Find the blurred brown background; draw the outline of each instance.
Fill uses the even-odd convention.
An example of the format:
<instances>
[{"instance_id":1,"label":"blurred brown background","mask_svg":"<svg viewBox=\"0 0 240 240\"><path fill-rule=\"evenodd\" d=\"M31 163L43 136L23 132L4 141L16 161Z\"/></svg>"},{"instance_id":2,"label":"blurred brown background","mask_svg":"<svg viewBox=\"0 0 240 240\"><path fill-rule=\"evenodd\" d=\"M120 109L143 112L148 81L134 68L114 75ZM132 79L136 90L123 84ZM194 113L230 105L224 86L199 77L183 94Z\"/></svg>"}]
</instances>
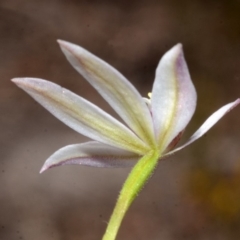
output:
<instances>
[{"instance_id":1,"label":"blurred brown background","mask_svg":"<svg viewBox=\"0 0 240 240\"><path fill-rule=\"evenodd\" d=\"M88 140L71 130L53 117L25 93L9 81L14 77L29 76L47 79L64 86L95 103L114 115L110 108L84 79L75 72L64 58L55 40L59 38L81 45L108 62L119 70L145 95L151 90L155 69L161 56L176 43L183 42L185 55L198 95L198 105L196 113L184 137L188 136L216 109L240 96L240 0L213 1L167 0L163 1L143 0L88 1L74 0L0 0L0 7L0 110L0 236L1 240L31 239L38 240L94 240L101 239L112 211L120 189L130 169L98 169L69 166L50 170L42 175L38 173L46 158L59 148L67 145ZM240 233L240 132L239 128L240 106L217 124L205 137L167 160L160 162L158 169L131 208L123 222L118 239L130 240L179 240L183 239L206 240L240 239Z\"/></svg>"}]
</instances>

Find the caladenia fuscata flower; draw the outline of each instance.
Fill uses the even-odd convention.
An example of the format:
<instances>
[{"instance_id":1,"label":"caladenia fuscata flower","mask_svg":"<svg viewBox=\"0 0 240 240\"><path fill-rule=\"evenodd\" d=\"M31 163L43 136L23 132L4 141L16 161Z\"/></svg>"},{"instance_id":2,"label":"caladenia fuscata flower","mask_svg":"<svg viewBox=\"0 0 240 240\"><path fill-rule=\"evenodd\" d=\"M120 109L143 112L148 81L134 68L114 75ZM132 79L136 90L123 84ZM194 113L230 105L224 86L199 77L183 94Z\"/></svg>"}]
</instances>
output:
<instances>
[{"instance_id":1,"label":"caladenia fuscata flower","mask_svg":"<svg viewBox=\"0 0 240 240\"><path fill-rule=\"evenodd\" d=\"M188 70L184 57L181 44L177 44L162 57L156 70L156 74L150 98L143 98L135 88L122 74L105 62L79 46L61 40L58 41L63 52L70 63L99 93L118 114L122 119L125 125L120 122L98 107L85 99L49 81L33 78L16 78L11 80L30 95L57 118L76 131L94 140L84 143L69 145L60 149L48 158L42 168L41 173L52 167L70 164L77 164L98 167L123 167L134 166L123 186L107 228L102 240L114 240L122 220L129 207L156 167L159 160L180 150L195 141L208 131L212 126L228 112L240 103L240 98L224 106L210 116L203 124L190 138L186 143L179 147L174 149L191 118L195 110L197 95Z\"/></svg>"}]
</instances>

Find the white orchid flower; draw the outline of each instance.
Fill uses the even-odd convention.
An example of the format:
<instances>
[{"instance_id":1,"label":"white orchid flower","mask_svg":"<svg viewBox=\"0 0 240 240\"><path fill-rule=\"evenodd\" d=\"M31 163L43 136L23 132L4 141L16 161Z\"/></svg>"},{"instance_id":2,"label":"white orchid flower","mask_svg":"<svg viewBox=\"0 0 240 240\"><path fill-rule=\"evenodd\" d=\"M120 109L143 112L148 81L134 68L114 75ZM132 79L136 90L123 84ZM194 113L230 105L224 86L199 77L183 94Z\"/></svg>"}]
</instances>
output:
<instances>
[{"instance_id":1,"label":"white orchid flower","mask_svg":"<svg viewBox=\"0 0 240 240\"><path fill-rule=\"evenodd\" d=\"M160 158L175 153L193 142L203 135L228 112L240 103L240 98L224 106L210 116L185 144L173 150L190 120L195 110L197 96L184 57L181 44L177 44L162 57L157 68L151 96L148 100L144 99L129 81L113 67L81 47L61 40L58 41L63 52L70 63L101 95L119 115L125 123L123 124L95 105L68 90L48 81L34 78L16 78L11 80L29 94L38 102L61 121L76 131L94 140L89 142L71 145L61 148L48 158L42 168L41 172L53 167L68 164L77 164L98 167L123 167L135 165L123 187L103 240L114 240L123 217L134 199L155 168Z\"/></svg>"}]
</instances>

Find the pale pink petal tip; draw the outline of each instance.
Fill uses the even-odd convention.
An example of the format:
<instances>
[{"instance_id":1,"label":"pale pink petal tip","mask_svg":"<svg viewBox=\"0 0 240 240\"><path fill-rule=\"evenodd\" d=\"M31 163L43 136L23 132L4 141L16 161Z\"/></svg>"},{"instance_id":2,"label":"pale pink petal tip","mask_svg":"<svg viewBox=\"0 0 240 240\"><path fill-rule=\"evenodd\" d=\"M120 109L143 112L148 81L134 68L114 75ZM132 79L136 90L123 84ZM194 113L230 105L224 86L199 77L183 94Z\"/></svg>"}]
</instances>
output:
<instances>
[{"instance_id":1,"label":"pale pink petal tip","mask_svg":"<svg viewBox=\"0 0 240 240\"><path fill-rule=\"evenodd\" d=\"M37 80L37 78L21 77L23 78L15 78L11 79L12 82L16 84L16 85L20 87L22 86L26 87L31 81L32 80ZM39 78L38 80L40 80Z\"/></svg>"},{"instance_id":2,"label":"pale pink petal tip","mask_svg":"<svg viewBox=\"0 0 240 240\"><path fill-rule=\"evenodd\" d=\"M44 164L41 169L39 173L41 174L50 168L49 167L47 164Z\"/></svg>"},{"instance_id":3,"label":"pale pink petal tip","mask_svg":"<svg viewBox=\"0 0 240 240\"><path fill-rule=\"evenodd\" d=\"M60 46L62 49L62 47L65 48L69 47L70 45L74 45L64 40L62 40L58 39L57 42Z\"/></svg>"},{"instance_id":4,"label":"pale pink petal tip","mask_svg":"<svg viewBox=\"0 0 240 240\"><path fill-rule=\"evenodd\" d=\"M57 38L57 43L61 45L61 44L65 42L64 40L58 39Z\"/></svg>"},{"instance_id":5,"label":"pale pink petal tip","mask_svg":"<svg viewBox=\"0 0 240 240\"><path fill-rule=\"evenodd\" d=\"M174 49L179 49L177 50L182 51L183 46L182 43L180 43L176 44L173 48Z\"/></svg>"},{"instance_id":6,"label":"pale pink petal tip","mask_svg":"<svg viewBox=\"0 0 240 240\"><path fill-rule=\"evenodd\" d=\"M17 84L21 83L24 78L14 78L10 80L12 81L12 82L16 84Z\"/></svg>"}]
</instances>

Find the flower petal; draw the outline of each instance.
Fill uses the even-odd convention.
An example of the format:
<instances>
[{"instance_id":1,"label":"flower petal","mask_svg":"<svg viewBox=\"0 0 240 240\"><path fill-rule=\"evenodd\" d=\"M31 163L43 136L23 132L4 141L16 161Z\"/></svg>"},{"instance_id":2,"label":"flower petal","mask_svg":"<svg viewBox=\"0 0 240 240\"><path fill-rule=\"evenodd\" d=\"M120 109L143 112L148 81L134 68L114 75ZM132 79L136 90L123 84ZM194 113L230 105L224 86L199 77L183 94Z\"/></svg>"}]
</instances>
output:
<instances>
[{"instance_id":1,"label":"flower petal","mask_svg":"<svg viewBox=\"0 0 240 240\"><path fill-rule=\"evenodd\" d=\"M93 141L85 143L69 145L62 148L57 151L48 158L44 164L40 172L41 173L52 167L64 165L75 164L94 167L109 167L113 168L122 167L128 167L133 166L140 157L140 156L127 151L109 146L98 142Z\"/></svg>"},{"instance_id":2,"label":"flower petal","mask_svg":"<svg viewBox=\"0 0 240 240\"><path fill-rule=\"evenodd\" d=\"M202 136L213 126L227 113L237 106L240 102L240 97L239 99L222 107L211 115L202 125L190 138L185 144L166 154L164 155L170 155L182 149L195 141Z\"/></svg>"},{"instance_id":3,"label":"flower petal","mask_svg":"<svg viewBox=\"0 0 240 240\"><path fill-rule=\"evenodd\" d=\"M105 112L93 104L68 90L61 87L51 82L45 80L30 78L18 78L13 80L17 85L33 97L38 102L60 120L76 131L88 137L98 141L136 153L143 154L148 151L148 147L132 132L125 126Z\"/></svg>"},{"instance_id":4,"label":"flower petal","mask_svg":"<svg viewBox=\"0 0 240 240\"><path fill-rule=\"evenodd\" d=\"M190 77L190 76L184 57L181 44L177 44L162 57L157 68L152 93L152 112L156 136L159 146L165 148L179 133L183 131L190 120L195 110L197 97L195 89Z\"/></svg>"},{"instance_id":5,"label":"flower petal","mask_svg":"<svg viewBox=\"0 0 240 240\"><path fill-rule=\"evenodd\" d=\"M94 87L109 104L138 136L150 145L152 145L154 141L153 126L151 117L148 108L139 93L131 83L120 73L114 68L105 62L81 47L79 46L65 41L59 40L60 47L68 60L75 69Z\"/></svg>"}]
</instances>

